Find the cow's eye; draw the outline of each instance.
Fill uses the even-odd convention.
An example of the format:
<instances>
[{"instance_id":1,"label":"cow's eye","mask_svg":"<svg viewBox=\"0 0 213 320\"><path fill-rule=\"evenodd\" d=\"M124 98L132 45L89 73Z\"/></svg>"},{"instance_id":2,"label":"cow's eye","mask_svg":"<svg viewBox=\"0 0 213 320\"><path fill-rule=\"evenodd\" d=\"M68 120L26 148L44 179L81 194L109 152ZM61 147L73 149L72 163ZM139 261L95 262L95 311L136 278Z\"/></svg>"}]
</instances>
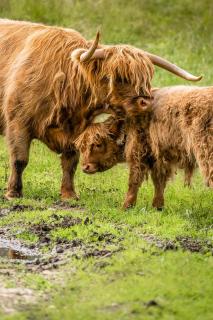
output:
<instances>
[{"instance_id":1,"label":"cow's eye","mask_svg":"<svg viewBox=\"0 0 213 320\"><path fill-rule=\"evenodd\" d=\"M101 143L97 144L92 144L90 148L91 150L91 151L99 149L103 146L102 145Z\"/></svg>"}]
</instances>

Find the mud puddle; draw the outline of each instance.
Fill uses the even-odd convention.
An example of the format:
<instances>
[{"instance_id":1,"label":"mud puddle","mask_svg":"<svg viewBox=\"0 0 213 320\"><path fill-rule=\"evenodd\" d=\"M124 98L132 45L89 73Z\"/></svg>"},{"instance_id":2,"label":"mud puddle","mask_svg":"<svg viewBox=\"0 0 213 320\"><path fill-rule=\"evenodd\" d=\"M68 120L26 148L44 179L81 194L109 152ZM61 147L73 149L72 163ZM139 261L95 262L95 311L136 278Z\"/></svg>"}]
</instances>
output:
<instances>
[{"instance_id":1,"label":"mud puddle","mask_svg":"<svg viewBox=\"0 0 213 320\"><path fill-rule=\"evenodd\" d=\"M91 257L102 260L111 256L123 249L121 243L123 238L108 232L99 232L100 225L94 224L93 218L85 215L70 215L70 211L76 212L86 210L78 205L59 201L54 203L50 207L40 208L38 210L48 209L52 211L52 215L48 216L48 221L42 220L38 223L28 222L26 225L22 222L18 222L21 231L24 230L29 234L34 235L37 239L35 243L28 244L16 238L17 234L12 231L10 225L0 229L0 258L5 263L12 262L25 264L28 271L41 272L48 270L56 269L67 263L72 259L86 259ZM15 205L8 208L0 208L0 216L6 215L13 212L21 212L28 210L34 210L32 206L19 205ZM91 229L88 233L88 238L82 239L80 234L71 228L77 225ZM59 235L55 238L52 232L58 229L66 229L70 228L71 239ZM69 212L69 215L60 212L61 210ZM105 267L102 263L100 267Z\"/></svg>"},{"instance_id":2,"label":"mud puddle","mask_svg":"<svg viewBox=\"0 0 213 320\"><path fill-rule=\"evenodd\" d=\"M15 260L16 261L23 260L26 262L32 262L36 261L39 257L40 256L37 250L33 250L23 246L17 241L13 240L1 239L0 237L0 257L7 259Z\"/></svg>"}]
</instances>

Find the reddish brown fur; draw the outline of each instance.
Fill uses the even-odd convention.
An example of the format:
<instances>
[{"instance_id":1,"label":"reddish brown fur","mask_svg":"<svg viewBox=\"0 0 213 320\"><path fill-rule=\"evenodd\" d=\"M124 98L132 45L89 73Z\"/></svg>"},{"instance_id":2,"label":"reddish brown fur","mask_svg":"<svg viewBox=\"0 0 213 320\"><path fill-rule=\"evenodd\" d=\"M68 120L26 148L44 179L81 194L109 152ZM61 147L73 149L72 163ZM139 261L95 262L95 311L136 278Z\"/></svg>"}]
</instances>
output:
<instances>
[{"instance_id":1,"label":"reddish brown fur","mask_svg":"<svg viewBox=\"0 0 213 320\"><path fill-rule=\"evenodd\" d=\"M0 117L0 131L5 131L9 149L11 165L11 173L8 184L7 198L19 197L22 193L22 173L28 162L31 141L35 138L45 143L52 150L62 154L61 160L63 171L61 191L63 198L72 197L76 198L73 179L78 160L78 153L74 146L74 141L83 131L91 117L92 113L102 105L109 104L116 108L120 107L128 113L140 111L144 106L144 97L151 97L151 87L150 82L153 75L153 66L150 59L154 59L143 51L136 48L124 45L112 46L98 46L104 53L103 58L99 59L92 58L88 61L82 62L79 54L86 51L90 47L90 43L83 38L79 33L71 29L46 26L39 24L6 20L0 20L0 102L3 107L3 113ZM182 76L186 79L196 80L200 79L182 72L177 72L167 67L166 69Z\"/></svg>"},{"instance_id":2,"label":"reddish brown fur","mask_svg":"<svg viewBox=\"0 0 213 320\"><path fill-rule=\"evenodd\" d=\"M0 103L3 107L3 115L0 115L1 133L4 126L9 149L11 164L11 173L8 185L7 198L19 197L22 193L21 175L28 162L30 143L35 138L40 140L49 146L51 150L62 154L63 179L61 188L63 197L76 197L73 182L73 177L77 163L78 155L73 142L83 130L87 122L87 117L97 105L109 103L115 106L121 104L127 108L133 105L140 106L140 95L150 95L150 82L153 75L153 67L151 62L141 50L127 46L98 46L105 49L106 55L104 59L97 60L93 59L82 64L77 57L72 62L71 53L77 48L87 49L90 45L79 33L73 30L30 23L5 20L0 20Z\"/></svg>"},{"instance_id":3,"label":"reddish brown fur","mask_svg":"<svg viewBox=\"0 0 213 320\"><path fill-rule=\"evenodd\" d=\"M204 178L209 187L213 188L213 87L192 87L178 86L176 87L164 88L153 91L154 99L152 105L152 112L145 112L139 116L128 117L124 120L119 120L114 117L112 117L103 123L92 125L92 129L88 127L83 135L78 138L77 145L82 154L82 162L83 170L88 173L96 173L104 165L104 170L110 168L117 163L126 160L130 168L129 187L124 206L126 208L135 204L138 190L143 180L149 171L155 187L155 193L153 201L153 207L162 208L164 204L164 191L168 179L172 177L177 168L184 169L186 174L185 183L189 184L196 165L198 165ZM85 135L87 140L85 145ZM101 148L101 152L96 151Z\"/></svg>"}]
</instances>

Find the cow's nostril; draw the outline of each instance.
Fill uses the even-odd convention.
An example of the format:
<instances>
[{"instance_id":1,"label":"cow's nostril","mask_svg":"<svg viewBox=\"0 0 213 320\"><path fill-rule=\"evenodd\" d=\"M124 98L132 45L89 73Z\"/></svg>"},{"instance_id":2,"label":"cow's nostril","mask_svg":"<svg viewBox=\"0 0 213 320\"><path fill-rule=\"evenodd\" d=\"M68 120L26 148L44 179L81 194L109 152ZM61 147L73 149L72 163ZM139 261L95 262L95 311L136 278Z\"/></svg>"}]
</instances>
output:
<instances>
[{"instance_id":1,"label":"cow's nostril","mask_svg":"<svg viewBox=\"0 0 213 320\"><path fill-rule=\"evenodd\" d=\"M90 165L88 164L84 165L83 166L83 171L85 171L86 172L90 170Z\"/></svg>"}]
</instances>

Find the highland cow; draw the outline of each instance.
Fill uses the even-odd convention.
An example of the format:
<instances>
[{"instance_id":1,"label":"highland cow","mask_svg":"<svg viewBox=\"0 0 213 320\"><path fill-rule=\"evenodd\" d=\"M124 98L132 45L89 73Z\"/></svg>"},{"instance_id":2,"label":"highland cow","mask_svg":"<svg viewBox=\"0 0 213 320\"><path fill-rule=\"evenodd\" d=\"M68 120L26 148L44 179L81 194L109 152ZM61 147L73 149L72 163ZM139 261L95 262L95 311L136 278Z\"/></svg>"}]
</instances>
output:
<instances>
[{"instance_id":1,"label":"highland cow","mask_svg":"<svg viewBox=\"0 0 213 320\"><path fill-rule=\"evenodd\" d=\"M154 185L155 191L153 202L153 206L160 209L164 206L164 191L167 182L178 168L185 170L185 183L190 184L191 177L196 166L200 168L202 174L208 187L213 188L213 87L198 87L177 86L159 89L153 91L153 101L150 99L150 107L147 103L143 113L139 114L125 115L112 108L105 108L108 113L97 115L93 121L94 123L85 130L77 139L76 144L82 155L82 168L85 173L92 173L104 171L120 162L125 161L128 163L130 171L129 180L129 187L124 204L124 208L128 208L136 203L137 193L142 181L150 174Z\"/></svg>"},{"instance_id":2,"label":"highland cow","mask_svg":"<svg viewBox=\"0 0 213 320\"><path fill-rule=\"evenodd\" d=\"M153 64L160 66L186 79L195 81L201 79L192 75L159 57L127 45L109 46L99 46L99 32L93 44L87 41L76 31L69 29L45 26L39 24L6 20L0 20L0 103L3 107L5 132L10 154L11 171L6 195L7 199L22 196L22 173L28 162L30 146L32 139L37 139L45 143L51 150L63 154L61 158L63 173L61 192L63 198L76 198L73 179L78 161L78 153L75 148L73 142L84 129L88 118L97 106L108 103L113 106L122 105L127 110L132 108L140 109L143 102L142 96L150 96L151 81L153 74Z\"/></svg>"}]
</instances>

